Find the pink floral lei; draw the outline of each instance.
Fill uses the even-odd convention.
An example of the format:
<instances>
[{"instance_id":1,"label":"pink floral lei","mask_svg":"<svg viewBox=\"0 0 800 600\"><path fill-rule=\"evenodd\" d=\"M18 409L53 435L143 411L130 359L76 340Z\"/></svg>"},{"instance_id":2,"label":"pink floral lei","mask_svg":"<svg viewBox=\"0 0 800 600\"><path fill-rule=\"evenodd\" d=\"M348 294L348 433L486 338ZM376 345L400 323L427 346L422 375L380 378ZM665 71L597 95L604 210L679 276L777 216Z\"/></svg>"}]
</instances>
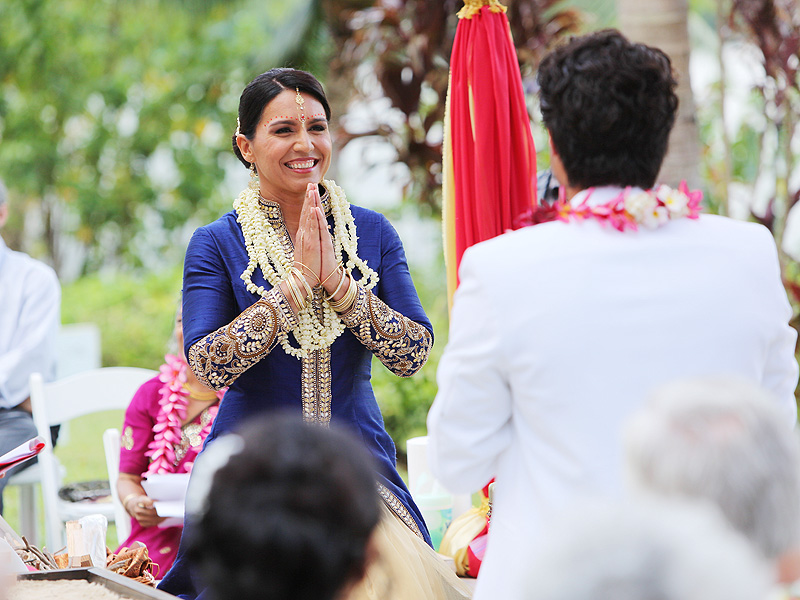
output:
<instances>
[{"instance_id":1,"label":"pink floral lei","mask_svg":"<svg viewBox=\"0 0 800 600\"><path fill-rule=\"evenodd\" d=\"M165 356L165 363L160 368L159 380L165 384L158 390L161 397L159 401L160 408L154 428L155 438L149 445L145 454L151 461L146 474L167 473L175 472L176 448L180 446L182 437L182 424L186 416L189 393L185 386L188 366L186 362L177 356L169 354ZM218 410L218 404L214 404L207 409L211 417L204 426L200 434L204 440L209 432ZM194 463L187 461L183 466L184 471L189 473ZM225 391L221 390L217 392L217 398L221 399Z\"/></svg>"},{"instance_id":2,"label":"pink floral lei","mask_svg":"<svg viewBox=\"0 0 800 600\"><path fill-rule=\"evenodd\" d=\"M558 220L564 222L594 219L621 232L628 230L636 231L640 225L652 229L662 226L669 220L680 218L698 219L700 212L700 204L702 200L702 190L689 191L686 181L682 181L677 190L661 184L649 190L637 190L627 187L616 197L605 203L593 206L587 204L594 188L589 188L583 201L576 206L562 198L550 205L538 206L522 218L519 224L523 226Z\"/></svg>"}]
</instances>

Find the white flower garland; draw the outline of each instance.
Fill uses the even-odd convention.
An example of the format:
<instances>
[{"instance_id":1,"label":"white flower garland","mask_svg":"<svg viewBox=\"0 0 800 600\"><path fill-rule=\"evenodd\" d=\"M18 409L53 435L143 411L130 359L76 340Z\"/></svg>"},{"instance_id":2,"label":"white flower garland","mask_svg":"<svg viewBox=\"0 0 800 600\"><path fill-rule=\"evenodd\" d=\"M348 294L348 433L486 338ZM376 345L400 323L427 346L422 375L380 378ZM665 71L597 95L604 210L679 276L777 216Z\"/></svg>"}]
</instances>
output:
<instances>
[{"instance_id":1,"label":"white flower garland","mask_svg":"<svg viewBox=\"0 0 800 600\"><path fill-rule=\"evenodd\" d=\"M241 275L248 291L264 297L268 291L262 286L256 286L251 279L256 267L260 267L265 279L274 287L289 277L293 262L293 256L287 256L275 227L271 225L259 203L260 192L258 179L254 177L233 203L244 237L249 259L248 266ZM328 190L334 223L333 238L336 261L344 264L348 273L357 267L363 276L360 282L367 290L372 288L378 283L378 275L357 254L357 239L355 223L344 191L331 180L323 180L322 185ZM323 295L322 302L322 320L316 317L313 302L309 302L298 314L298 326L292 331L299 344L299 348L292 346L287 333L281 334L281 345L286 353L299 359L308 356L310 352L328 348L345 329L345 325ZM347 253L347 261L342 257Z\"/></svg>"}]
</instances>

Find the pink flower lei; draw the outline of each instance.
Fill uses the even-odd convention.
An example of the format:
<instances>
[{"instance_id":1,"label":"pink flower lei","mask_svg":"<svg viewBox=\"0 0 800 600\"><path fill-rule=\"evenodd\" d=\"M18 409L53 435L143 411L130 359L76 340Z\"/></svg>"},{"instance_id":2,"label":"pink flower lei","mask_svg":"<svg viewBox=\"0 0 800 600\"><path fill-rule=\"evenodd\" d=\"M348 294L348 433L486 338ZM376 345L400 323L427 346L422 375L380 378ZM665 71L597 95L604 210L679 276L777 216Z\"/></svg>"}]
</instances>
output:
<instances>
[{"instance_id":1,"label":"pink flower lei","mask_svg":"<svg viewBox=\"0 0 800 600\"><path fill-rule=\"evenodd\" d=\"M628 230L636 231L640 225L652 229L662 226L669 220L680 218L698 219L700 212L700 205L702 198L702 190L689 191L686 181L682 181L677 190L661 184L649 190L637 190L627 187L616 197L606 203L591 206L587 203L594 189L590 187L583 201L576 206L562 198L551 205L538 206L520 220L520 225L529 225L556 220L564 222L594 219L621 232Z\"/></svg>"},{"instance_id":2,"label":"pink flower lei","mask_svg":"<svg viewBox=\"0 0 800 600\"><path fill-rule=\"evenodd\" d=\"M150 457L150 463L146 474L167 473L175 472L176 450L181 444L183 423L185 419L190 393L186 387L188 365L184 360L168 353L165 357L165 363L160 368L159 380L165 384L158 390L161 397L159 401L160 409L153 429L155 436L144 456ZM207 409L211 417L204 426L200 434L203 440L208 435L218 408L218 403ZM223 397L225 390L221 390L216 393L218 400ZM186 462L184 466L187 472L191 469L192 463Z\"/></svg>"}]
</instances>

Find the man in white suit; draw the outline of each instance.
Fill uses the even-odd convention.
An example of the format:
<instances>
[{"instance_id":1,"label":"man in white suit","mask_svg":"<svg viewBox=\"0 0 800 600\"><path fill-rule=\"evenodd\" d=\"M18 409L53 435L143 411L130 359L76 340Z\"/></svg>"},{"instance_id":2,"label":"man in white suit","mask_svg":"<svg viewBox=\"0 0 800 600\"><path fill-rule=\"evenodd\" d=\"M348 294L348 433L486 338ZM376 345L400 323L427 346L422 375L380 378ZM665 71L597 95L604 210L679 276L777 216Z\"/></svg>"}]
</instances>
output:
<instances>
[{"instance_id":1,"label":"man in white suit","mask_svg":"<svg viewBox=\"0 0 800 600\"><path fill-rule=\"evenodd\" d=\"M613 30L577 38L547 56L538 73L543 118L551 137L551 167L566 193L558 212L560 219L527 227L474 246L464 254L452 313L449 343L438 368L439 391L428 418L431 468L451 492L472 492L497 477L489 541L474 597L479 600L523 598L529 586L527 563L540 538L543 525L576 500L589 496L617 496L623 492L621 426L656 386L683 377L735 374L763 387L777 398L788 427L797 419L793 393L799 376L794 356L796 333L787 324L792 312L782 285L774 240L764 226L696 213L696 195L654 188L678 105L669 59L661 51L630 42Z\"/></svg>"}]
</instances>

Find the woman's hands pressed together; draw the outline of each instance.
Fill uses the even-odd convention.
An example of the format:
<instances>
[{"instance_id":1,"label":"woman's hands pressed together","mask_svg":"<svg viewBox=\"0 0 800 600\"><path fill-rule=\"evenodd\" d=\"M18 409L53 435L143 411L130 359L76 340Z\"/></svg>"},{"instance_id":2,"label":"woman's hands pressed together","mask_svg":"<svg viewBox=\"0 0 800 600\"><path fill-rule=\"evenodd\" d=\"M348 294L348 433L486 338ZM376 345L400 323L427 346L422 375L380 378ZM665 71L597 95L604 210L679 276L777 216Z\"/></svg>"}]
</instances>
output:
<instances>
[{"instance_id":1,"label":"woman's hands pressed together","mask_svg":"<svg viewBox=\"0 0 800 600\"><path fill-rule=\"evenodd\" d=\"M342 266L338 264L335 256L332 238L324 212L317 184L308 183L305 199L301 214L295 242L295 260L294 265L302 274L310 289L322 285L328 295L336 290L338 296L342 296L347 288L347 277Z\"/></svg>"}]
</instances>

